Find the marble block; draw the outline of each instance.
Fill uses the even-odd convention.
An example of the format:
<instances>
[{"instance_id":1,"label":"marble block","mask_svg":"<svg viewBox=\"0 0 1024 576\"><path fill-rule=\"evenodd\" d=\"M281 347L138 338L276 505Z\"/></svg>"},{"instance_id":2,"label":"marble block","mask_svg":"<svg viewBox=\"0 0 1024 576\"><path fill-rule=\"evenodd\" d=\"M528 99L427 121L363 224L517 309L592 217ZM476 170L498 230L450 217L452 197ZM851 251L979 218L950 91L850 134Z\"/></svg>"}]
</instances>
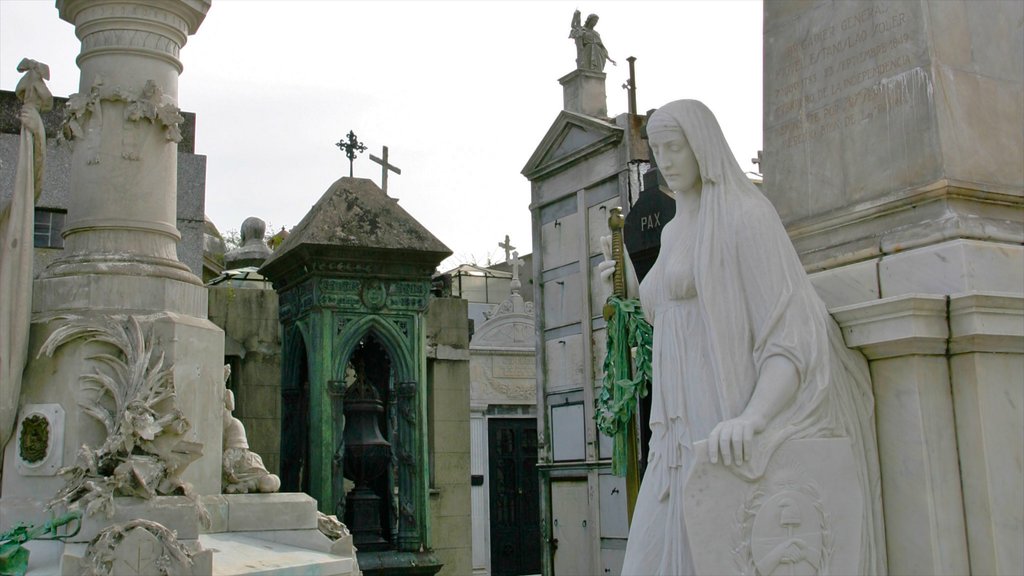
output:
<instances>
[{"instance_id":1,"label":"marble block","mask_svg":"<svg viewBox=\"0 0 1024 576\"><path fill-rule=\"evenodd\" d=\"M249 531L314 529L317 527L316 500L307 494L299 493L277 493L273 494L241 494L223 495L228 507L227 527L230 532Z\"/></svg>"},{"instance_id":2,"label":"marble block","mask_svg":"<svg viewBox=\"0 0 1024 576\"><path fill-rule=\"evenodd\" d=\"M779 447L760 480L751 484L732 473L727 466L708 462L706 440L695 443L693 449L696 460L684 491L684 515L695 568L698 574L758 574L764 576L775 574L858 574L863 504L863 495L857 481L857 468L849 440L845 438L789 440Z\"/></svg>"},{"instance_id":3,"label":"marble block","mask_svg":"<svg viewBox=\"0 0 1024 576\"><path fill-rule=\"evenodd\" d=\"M335 556L321 552L236 534L206 534L199 538L203 547L214 551L212 576L252 575L269 576L324 576L353 574L355 566L354 558Z\"/></svg>"}]
</instances>

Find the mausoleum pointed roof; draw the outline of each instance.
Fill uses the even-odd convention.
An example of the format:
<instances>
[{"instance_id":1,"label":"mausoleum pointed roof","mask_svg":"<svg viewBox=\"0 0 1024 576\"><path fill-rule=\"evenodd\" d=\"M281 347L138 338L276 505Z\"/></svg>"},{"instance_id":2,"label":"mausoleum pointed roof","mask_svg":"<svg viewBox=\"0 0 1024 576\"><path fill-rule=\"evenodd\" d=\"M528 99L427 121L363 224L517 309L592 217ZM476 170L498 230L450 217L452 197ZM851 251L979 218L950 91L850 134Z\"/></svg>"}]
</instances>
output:
<instances>
[{"instance_id":1,"label":"mausoleum pointed roof","mask_svg":"<svg viewBox=\"0 0 1024 576\"><path fill-rule=\"evenodd\" d=\"M331 186L261 267L261 272L277 281L279 276L298 262L317 260L364 262L403 262L429 264L433 268L453 252L369 179L342 177Z\"/></svg>"}]
</instances>

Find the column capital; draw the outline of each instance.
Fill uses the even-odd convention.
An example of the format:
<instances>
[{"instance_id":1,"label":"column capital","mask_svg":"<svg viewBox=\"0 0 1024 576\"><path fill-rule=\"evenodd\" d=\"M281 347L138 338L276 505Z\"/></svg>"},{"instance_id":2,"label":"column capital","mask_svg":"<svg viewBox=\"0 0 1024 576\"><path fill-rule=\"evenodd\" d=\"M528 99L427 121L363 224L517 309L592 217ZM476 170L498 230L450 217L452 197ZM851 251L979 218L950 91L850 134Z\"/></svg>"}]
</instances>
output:
<instances>
[{"instance_id":1,"label":"column capital","mask_svg":"<svg viewBox=\"0 0 1024 576\"><path fill-rule=\"evenodd\" d=\"M947 302L945 296L925 294L908 294L832 309L832 313L842 330L847 346L861 350L869 360L910 355L945 355L950 329L947 320Z\"/></svg>"},{"instance_id":2,"label":"column capital","mask_svg":"<svg viewBox=\"0 0 1024 576\"><path fill-rule=\"evenodd\" d=\"M140 53L168 61L181 71L179 56L180 48L185 45L188 36L196 32L210 7L212 0L57 0L57 7L61 18L75 26L76 34L82 43L82 50L77 60L79 65L85 60L95 55L113 52Z\"/></svg>"},{"instance_id":3,"label":"column capital","mask_svg":"<svg viewBox=\"0 0 1024 576\"><path fill-rule=\"evenodd\" d=\"M950 334L950 353L955 354L975 352L987 352L1024 354L1024 294L970 292L950 296L949 312Z\"/></svg>"}]
</instances>

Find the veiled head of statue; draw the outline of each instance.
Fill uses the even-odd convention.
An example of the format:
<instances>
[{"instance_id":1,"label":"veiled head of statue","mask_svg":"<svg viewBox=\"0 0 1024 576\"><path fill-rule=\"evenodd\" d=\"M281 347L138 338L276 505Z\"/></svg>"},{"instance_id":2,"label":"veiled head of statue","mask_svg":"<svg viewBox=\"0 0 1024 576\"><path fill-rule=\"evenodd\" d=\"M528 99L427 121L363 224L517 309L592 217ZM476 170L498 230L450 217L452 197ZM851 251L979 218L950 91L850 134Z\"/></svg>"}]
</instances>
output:
<instances>
[{"instance_id":1,"label":"veiled head of statue","mask_svg":"<svg viewBox=\"0 0 1024 576\"><path fill-rule=\"evenodd\" d=\"M687 141L699 168L701 180L705 184L722 184L727 175L740 177L746 180L727 143L717 120L711 111L702 102L694 100L679 100L664 105L651 115L647 124L647 131L649 142L653 139L665 139L666 134L677 132ZM656 152L655 156L660 170L663 164L661 156Z\"/></svg>"}]
</instances>

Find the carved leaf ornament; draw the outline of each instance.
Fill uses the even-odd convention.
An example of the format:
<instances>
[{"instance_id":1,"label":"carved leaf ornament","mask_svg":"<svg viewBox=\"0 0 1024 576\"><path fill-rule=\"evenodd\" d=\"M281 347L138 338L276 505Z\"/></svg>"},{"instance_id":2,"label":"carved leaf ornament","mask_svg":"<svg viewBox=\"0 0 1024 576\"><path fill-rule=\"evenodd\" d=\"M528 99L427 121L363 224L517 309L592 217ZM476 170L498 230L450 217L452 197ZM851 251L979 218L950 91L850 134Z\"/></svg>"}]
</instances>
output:
<instances>
[{"instance_id":1,"label":"carved leaf ornament","mask_svg":"<svg viewBox=\"0 0 1024 576\"><path fill-rule=\"evenodd\" d=\"M89 544L86 550L85 559L86 564L84 574L91 576L109 576L119 573L151 574L169 576L174 574L191 573L193 565L193 554L177 540L175 533L161 524L143 519L136 519L123 524L116 524L101 531Z\"/></svg>"},{"instance_id":2,"label":"carved leaf ornament","mask_svg":"<svg viewBox=\"0 0 1024 576\"><path fill-rule=\"evenodd\" d=\"M109 517L114 513L113 495L128 495L150 498L158 494L182 493L193 497L205 522L207 516L188 485L179 478L185 467L201 455L201 445L182 440L190 425L176 405L172 371L164 365L164 354L158 354L135 316L113 316L97 319L63 317L66 322L54 331L43 344L39 356L52 356L62 346L76 340L84 340L85 344L98 343L115 349L116 353L101 352L85 358L95 363L94 372L80 375L81 390L79 407L104 426L107 436L102 446L94 449L85 444L79 449L76 463L59 471L67 478L66 484L48 504L49 508L62 503L71 508L84 507L87 514L103 511Z\"/></svg>"}]
</instances>

